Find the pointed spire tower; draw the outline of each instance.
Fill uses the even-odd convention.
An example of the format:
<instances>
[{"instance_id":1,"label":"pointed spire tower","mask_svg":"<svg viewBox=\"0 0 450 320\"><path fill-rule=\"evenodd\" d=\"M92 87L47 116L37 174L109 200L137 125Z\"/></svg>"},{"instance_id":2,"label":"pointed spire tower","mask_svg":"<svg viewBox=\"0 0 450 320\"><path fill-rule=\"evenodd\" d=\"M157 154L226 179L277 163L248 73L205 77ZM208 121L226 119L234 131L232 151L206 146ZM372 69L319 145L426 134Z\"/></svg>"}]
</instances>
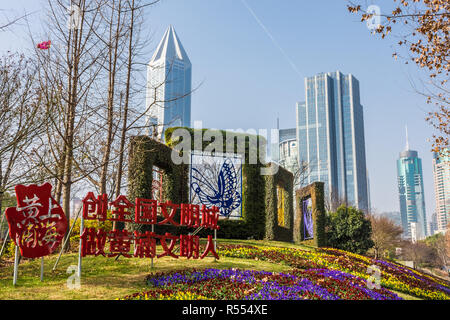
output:
<instances>
[{"instance_id":1,"label":"pointed spire tower","mask_svg":"<svg viewBox=\"0 0 450 320\"><path fill-rule=\"evenodd\" d=\"M156 64L159 62L169 60L176 60L181 61L187 65L191 66L191 63L177 35L173 26L169 26L165 33L156 50L149 64Z\"/></svg>"},{"instance_id":2,"label":"pointed spire tower","mask_svg":"<svg viewBox=\"0 0 450 320\"><path fill-rule=\"evenodd\" d=\"M422 167L422 161L419 157L417 151L410 149L408 130L406 125L406 150L401 152L397 161L397 178L400 206L400 210L402 221L402 227L404 231L404 237L409 239L413 242L423 239L427 236L427 223L425 202Z\"/></svg>"},{"instance_id":3,"label":"pointed spire tower","mask_svg":"<svg viewBox=\"0 0 450 320\"><path fill-rule=\"evenodd\" d=\"M147 124L148 134L154 138L159 140L164 141L164 132L167 128L180 126L191 127L191 96L192 66L189 58L177 35L173 26L169 26L152 57L148 65L147 72L147 93L146 98Z\"/></svg>"},{"instance_id":4,"label":"pointed spire tower","mask_svg":"<svg viewBox=\"0 0 450 320\"><path fill-rule=\"evenodd\" d=\"M407 125L405 126L406 130L406 151L410 150L409 141L408 133L408 129Z\"/></svg>"}]
</instances>

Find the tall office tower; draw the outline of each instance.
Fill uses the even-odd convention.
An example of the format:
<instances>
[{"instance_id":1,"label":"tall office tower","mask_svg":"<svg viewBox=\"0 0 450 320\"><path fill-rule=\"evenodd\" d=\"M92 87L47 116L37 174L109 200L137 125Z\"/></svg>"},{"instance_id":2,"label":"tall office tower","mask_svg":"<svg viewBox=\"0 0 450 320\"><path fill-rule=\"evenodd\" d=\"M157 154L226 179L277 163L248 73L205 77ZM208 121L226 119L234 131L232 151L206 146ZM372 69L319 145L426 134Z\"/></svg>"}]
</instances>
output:
<instances>
[{"instance_id":1,"label":"tall office tower","mask_svg":"<svg viewBox=\"0 0 450 320\"><path fill-rule=\"evenodd\" d=\"M433 165L434 185L436 206L437 232L445 232L447 228L448 224L450 220L450 150L446 149L440 154L434 152L433 159Z\"/></svg>"},{"instance_id":2,"label":"tall office tower","mask_svg":"<svg viewBox=\"0 0 450 320\"><path fill-rule=\"evenodd\" d=\"M305 173L301 172L298 156L296 132L296 128L292 128L288 129L278 129L278 136L273 142L271 146L271 160L277 163L284 168L293 173L294 177L294 194L296 189L300 188L302 183L304 179L304 174Z\"/></svg>"},{"instance_id":3,"label":"tall office tower","mask_svg":"<svg viewBox=\"0 0 450 320\"><path fill-rule=\"evenodd\" d=\"M280 165L293 173L297 170L298 166L298 154L297 149L296 128L290 129L278 129L278 142L272 145L272 161L276 162Z\"/></svg>"},{"instance_id":4,"label":"tall office tower","mask_svg":"<svg viewBox=\"0 0 450 320\"><path fill-rule=\"evenodd\" d=\"M289 129L278 129L278 141L272 146L273 150L272 155L272 160L278 163L278 164L292 173L294 177L294 186L293 190L294 208L296 205L296 201L295 194L297 189L301 188L304 178L304 173L303 173L298 160L297 142L296 135L296 128ZM297 213L295 210L294 215L294 221L297 217Z\"/></svg>"},{"instance_id":5,"label":"tall office tower","mask_svg":"<svg viewBox=\"0 0 450 320\"><path fill-rule=\"evenodd\" d=\"M398 185L400 205L400 209L402 220L402 225L404 232L404 237L410 239L414 242L425 238L427 232L427 228L424 191L423 183L422 162L418 155L417 151L410 150L408 141L405 149L407 150L401 152L397 163Z\"/></svg>"},{"instance_id":6,"label":"tall office tower","mask_svg":"<svg viewBox=\"0 0 450 320\"><path fill-rule=\"evenodd\" d=\"M428 222L428 236L433 236L438 229L437 224L437 214L435 213L434 212L431 216L431 221Z\"/></svg>"},{"instance_id":7,"label":"tall office tower","mask_svg":"<svg viewBox=\"0 0 450 320\"><path fill-rule=\"evenodd\" d=\"M148 109L146 123L148 130L148 134L158 139L164 140L164 130L170 127L181 126L190 127L191 123L191 97L192 65L173 27L171 25L165 33L154 54L148 65L147 74L146 109Z\"/></svg>"},{"instance_id":8,"label":"tall office tower","mask_svg":"<svg viewBox=\"0 0 450 320\"><path fill-rule=\"evenodd\" d=\"M333 208L343 201L364 211L368 211L368 186L366 168L363 108L360 102L359 82L352 74L344 75L340 71L329 73L323 73L305 79L306 102L297 103L297 133L299 161L305 161L309 165L308 182L321 181L325 183L325 193Z\"/></svg>"}]
</instances>

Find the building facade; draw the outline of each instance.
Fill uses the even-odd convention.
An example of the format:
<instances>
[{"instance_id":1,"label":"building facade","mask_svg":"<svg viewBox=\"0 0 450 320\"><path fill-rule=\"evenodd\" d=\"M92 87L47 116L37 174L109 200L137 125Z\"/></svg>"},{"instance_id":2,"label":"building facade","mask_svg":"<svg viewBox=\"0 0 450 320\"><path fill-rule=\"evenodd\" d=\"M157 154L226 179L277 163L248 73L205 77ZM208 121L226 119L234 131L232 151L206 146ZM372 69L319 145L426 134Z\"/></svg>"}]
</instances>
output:
<instances>
[{"instance_id":1,"label":"building facade","mask_svg":"<svg viewBox=\"0 0 450 320\"><path fill-rule=\"evenodd\" d=\"M338 71L329 73L323 73L305 79L306 102L297 103L297 126L298 154L299 161L305 161L308 165L308 182L321 181L325 183L325 194L333 209L334 205L344 202L364 211L368 211L368 186L366 165L363 108L360 101L359 81L351 74L345 75Z\"/></svg>"},{"instance_id":2,"label":"building facade","mask_svg":"<svg viewBox=\"0 0 450 320\"><path fill-rule=\"evenodd\" d=\"M288 129L279 129L277 142L272 147L272 161L274 161L294 174L295 174L298 169L298 154L297 147L296 128L292 128Z\"/></svg>"},{"instance_id":3,"label":"building facade","mask_svg":"<svg viewBox=\"0 0 450 320\"><path fill-rule=\"evenodd\" d=\"M146 109L147 112L146 125L148 129L148 134L157 139L163 140L165 128L180 126L191 127L191 99L192 65L173 27L171 25L165 33L154 54L148 65L147 70Z\"/></svg>"},{"instance_id":4,"label":"building facade","mask_svg":"<svg viewBox=\"0 0 450 320\"><path fill-rule=\"evenodd\" d=\"M433 213L429 222L428 223L428 228L427 232L428 236L430 236L434 235L437 231L438 230L437 223L437 217L436 213Z\"/></svg>"},{"instance_id":5,"label":"building facade","mask_svg":"<svg viewBox=\"0 0 450 320\"><path fill-rule=\"evenodd\" d=\"M438 153L434 153L433 158L433 166L434 186L436 206L436 214L437 232L445 232L447 228L448 224L450 220L450 153L448 149L443 151L440 155Z\"/></svg>"},{"instance_id":6,"label":"building facade","mask_svg":"<svg viewBox=\"0 0 450 320\"><path fill-rule=\"evenodd\" d=\"M404 231L404 237L410 239L414 242L425 238L427 234L427 227L422 169L422 162L418 155L417 151L409 150L408 144L406 150L400 153L397 163L398 189L399 193L400 209L402 221L402 227Z\"/></svg>"}]
</instances>

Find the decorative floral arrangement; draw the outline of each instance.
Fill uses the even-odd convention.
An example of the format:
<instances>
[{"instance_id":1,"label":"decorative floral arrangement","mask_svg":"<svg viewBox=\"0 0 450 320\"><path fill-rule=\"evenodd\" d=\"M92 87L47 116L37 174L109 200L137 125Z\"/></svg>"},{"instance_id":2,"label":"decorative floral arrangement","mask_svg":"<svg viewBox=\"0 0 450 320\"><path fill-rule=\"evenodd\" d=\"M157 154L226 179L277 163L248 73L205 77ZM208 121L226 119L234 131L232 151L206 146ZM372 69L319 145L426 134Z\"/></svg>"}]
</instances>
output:
<instances>
[{"instance_id":1,"label":"decorative floral arrangement","mask_svg":"<svg viewBox=\"0 0 450 320\"><path fill-rule=\"evenodd\" d=\"M152 275L147 278L147 282L152 290L125 297L124 300L159 300L163 299L186 300L208 299L221 300L338 300L342 299L353 300L400 300L397 295L385 289L368 289L363 279L342 272L323 269L315 269L306 271L296 270L291 273L274 273L261 271L230 269L207 269L203 270L188 270Z\"/></svg>"},{"instance_id":2,"label":"decorative floral arrangement","mask_svg":"<svg viewBox=\"0 0 450 320\"><path fill-rule=\"evenodd\" d=\"M262 260L286 265L292 267L292 271L285 273L274 273L262 271L230 269L187 270L149 275L146 280L150 291L135 294L125 297L126 300L197 300L203 299L224 300L386 300L397 300L402 299L392 290L425 299L450 300L450 288L449 283L392 262L382 261L336 249L326 248L311 250L304 250L288 248L232 245L220 245L218 249L219 256L246 259ZM380 273L378 286L369 284L373 279L367 268L377 267Z\"/></svg>"},{"instance_id":3,"label":"decorative floral arrangement","mask_svg":"<svg viewBox=\"0 0 450 320\"><path fill-rule=\"evenodd\" d=\"M317 269L324 268L330 270L342 271L366 280L370 278L372 274L368 272L368 268L374 266L378 267L380 271L380 283L382 287L394 290L425 299L450 300L450 285L438 279L395 263L378 260L341 250L329 248L322 248L314 250L304 250L288 248L264 247L257 247L228 245L221 247L219 255L227 257L234 257L246 259L255 259L265 260L278 263L282 263L297 269Z\"/></svg>"}]
</instances>

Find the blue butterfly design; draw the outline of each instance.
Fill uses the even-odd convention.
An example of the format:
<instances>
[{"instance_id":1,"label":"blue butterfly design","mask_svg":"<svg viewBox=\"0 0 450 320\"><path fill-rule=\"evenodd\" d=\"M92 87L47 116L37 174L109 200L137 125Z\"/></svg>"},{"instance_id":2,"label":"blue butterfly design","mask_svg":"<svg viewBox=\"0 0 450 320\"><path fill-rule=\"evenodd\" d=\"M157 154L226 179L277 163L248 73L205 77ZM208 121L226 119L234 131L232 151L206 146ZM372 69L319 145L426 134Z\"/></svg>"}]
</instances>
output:
<instances>
[{"instance_id":1,"label":"blue butterfly design","mask_svg":"<svg viewBox=\"0 0 450 320\"><path fill-rule=\"evenodd\" d=\"M237 190L237 176L235 168L231 160L227 158L224 162L219 172L217 180L217 184L212 183L206 179L202 173L197 168L192 168L193 173L191 187L199 199L202 204L210 208L210 207L215 206L219 208L219 214L228 218L234 210L240 206L241 202L241 194Z\"/></svg>"}]
</instances>

